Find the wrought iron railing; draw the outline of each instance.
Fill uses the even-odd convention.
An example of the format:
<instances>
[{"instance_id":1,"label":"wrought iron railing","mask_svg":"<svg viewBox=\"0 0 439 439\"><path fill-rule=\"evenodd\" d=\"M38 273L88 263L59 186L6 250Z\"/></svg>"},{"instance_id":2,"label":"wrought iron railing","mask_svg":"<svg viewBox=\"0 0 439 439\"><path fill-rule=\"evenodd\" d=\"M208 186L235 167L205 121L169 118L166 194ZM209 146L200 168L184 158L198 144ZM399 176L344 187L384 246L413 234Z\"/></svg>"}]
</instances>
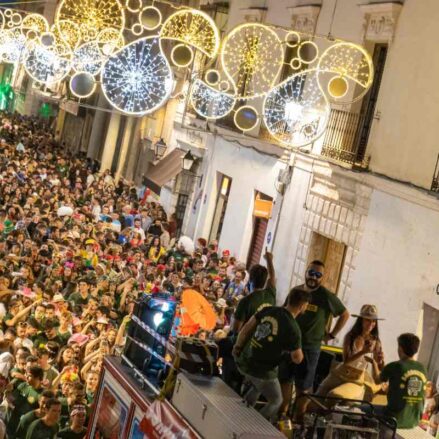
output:
<instances>
[{"instance_id":1,"label":"wrought iron railing","mask_svg":"<svg viewBox=\"0 0 439 439\"><path fill-rule=\"evenodd\" d=\"M432 180L431 187L431 191L438 192L439 192L439 155L438 155L435 167L434 174Z\"/></svg>"},{"instance_id":2,"label":"wrought iron railing","mask_svg":"<svg viewBox=\"0 0 439 439\"><path fill-rule=\"evenodd\" d=\"M351 164L363 161L363 157L359 157L358 150L359 135L362 128L362 116L358 113L350 112L336 109L332 109L330 115L328 125L324 136L322 152L323 156Z\"/></svg>"}]
</instances>

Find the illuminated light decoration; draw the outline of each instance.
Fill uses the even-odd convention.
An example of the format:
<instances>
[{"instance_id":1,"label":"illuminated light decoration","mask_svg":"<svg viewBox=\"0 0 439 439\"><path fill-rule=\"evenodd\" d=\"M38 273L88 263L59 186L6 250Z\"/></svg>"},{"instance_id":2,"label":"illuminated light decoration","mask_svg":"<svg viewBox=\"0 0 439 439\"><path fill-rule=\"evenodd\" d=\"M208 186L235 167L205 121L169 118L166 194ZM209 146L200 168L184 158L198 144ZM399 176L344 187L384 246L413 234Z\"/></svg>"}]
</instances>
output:
<instances>
[{"instance_id":1,"label":"illuminated light decoration","mask_svg":"<svg viewBox=\"0 0 439 439\"><path fill-rule=\"evenodd\" d=\"M208 85L213 86L215 86L219 84L220 78L220 74L218 70L214 69L210 69L206 72L205 77L205 81Z\"/></svg>"},{"instance_id":2,"label":"illuminated light decoration","mask_svg":"<svg viewBox=\"0 0 439 439\"><path fill-rule=\"evenodd\" d=\"M71 64L69 59L61 57L56 50L56 46L46 47L36 43L30 45L24 64L25 70L32 79L45 84L50 84L58 82L65 78L71 69Z\"/></svg>"},{"instance_id":3,"label":"illuminated light decoration","mask_svg":"<svg viewBox=\"0 0 439 439\"><path fill-rule=\"evenodd\" d=\"M289 64L291 68L291 69L295 70L299 70L302 66L302 62L301 61L299 58L292 58Z\"/></svg>"},{"instance_id":4,"label":"illuminated light decoration","mask_svg":"<svg viewBox=\"0 0 439 439\"><path fill-rule=\"evenodd\" d=\"M142 0L125 0L125 7L128 11L132 13L136 13L140 11L142 9L143 5L143 4Z\"/></svg>"},{"instance_id":5,"label":"illuminated light decoration","mask_svg":"<svg viewBox=\"0 0 439 439\"><path fill-rule=\"evenodd\" d=\"M70 89L73 95L79 98L86 98L90 96L95 92L96 88L96 82L93 75L88 72L76 72L71 78L69 84Z\"/></svg>"},{"instance_id":6,"label":"illuminated light decoration","mask_svg":"<svg viewBox=\"0 0 439 439\"><path fill-rule=\"evenodd\" d=\"M125 25L125 18L124 9L119 0L62 0L57 10L55 21L57 25L62 20L68 20L75 24L81 32L81 36L84 41L90 41L95 40L101 31L108 28L114 29L122 33Z\"/></svg>"},{"instance_id":7,"label":"illuminated light decoration","mask_svg":"<svg viewBox=\"0 0 439 439\"><path fill-rule=\"evenodd\" d=\"M172 50L171 55L171 59L174 65L182 68L188 66L192 63L194 56L192 49L188 46L184 44L177 44Z\"/></svg>"},{"instance_id":8,"label":"illuminated light decoration","mask_svg":"<svg viewBox=\"0 0 439 439\"><path fill-rule=\"evenodd\" d=\"M268 130L273 137L285 144L292 147L303 147L315 141L324 133L329 119L330 107L327 97L321 92L318 81L318 72L315 68L294 74L272 89L267 95L264 101L263 110L264 122Z\"/></svg>"},{"instance_id":9,"label":"illuminated light decoration","mask_svg":"<svg viewBox=\"0 0 439 439\"><path fill-rule=\"evenodd\" d=\"M294 31L290 31L286 33L284 40L287 46L291 48L299 47L298 46L301 41L301 36L298 32Z\"/></svg>"},{"instance_id":10,"label":"illuminated light decoration","mask_svg":"<svg viewBox=\"0 0 439 439\"><path fill-rule=\"evenodd\" d=\"M160 38L177 41L191 46L199 50L207 56L211 58L215 57L218 53L220 42L219 32L214 22L211 17L202 11L191 9L182 9L169 16L163 25L160 31Z\"/></svg>"},{"instance_id":11,"label":"illuminated light decoration","mask_svg":"<svg viewBox=\"0 0 439 439\"><path fill-rule=\"evenodd\" d=\"M132 34L136 36L140 36L143 32L144 30L143 26L139 23L134 23L131 28L131 30Z\"/></svg>"},{"instance_id":12,"label":"illuminated light decoration","mask_svg":"<svg viewBox=\"0 0 439 439\"><path fill-rule=\"evenodd\" d=\"M40 41L41 45L46 47L50 47L55 45L55 35L51 32L44 32L40 37Z\"/></svg>"},{"instance_id":13,"label":"illuminated light decoration","mask_svg":"<svg viewBox=\"0 0 439 439\"><path fill-rule=\"evenodd\" d=\"M141 115L148 114L156 110L166 102L173 89L173 78L170 66L161 50L158 37L144 37L129 44L111 56L105 63L101 73L101 85L105 96L112 106L126 114Z\"/></svg>"},{"instance_id":14,"label":"illuminated light decoration","mask_svg":"<svg viewBox=\"0 0 439 439\"><path fill-rule=\"evenodd\" d=\"M78 26L73 22L69 20L65 19L66 20L61 20L57 22L55 26L52 26L52 30L55 35L60 39L72 50L77 47L81 39L81 32Z\"/></svg>"},{"instance_id":15,"label":"illuminated light decoration","mask_svg":"<svg viewBox=\"0 0 439 439\"><path fill-rule=\"evenodd\" d=\"M102 52L104 56L109 56L116 51L120 49L125 45L125 41L123 35L119 32L113 29L105 29L100 32L97 38L97 42L98 42Z\"/></svg>"},{"instance_id":16,"label":"illuminated light decoration","mask_svg":"<svg viewBox=\"0 0 439 439\"><path fill-rule=\"evenodd\" d=\"M21 25L23 19L21 15L19 13L15 12L14 12L11 17L11 19L13 26L17 27Z\"/></svg>"},{"instance_id":17,"label":"illuminated light decoration","mask_svg":"<svg viewBox=\"0 0 439 439\"><path fill-rule=\"evenodd\" d=\"M10 63L20 63L24 58L26 54L26 45L27 41L25 36L21 32L19 29L14 29L10 30L3 30L0 34L0 58L3 62Z\"/></svg>"},{"instance_id":18,"label":"illuminated light decoration","mask_svg":"<svg viewBox=\"0 0 439 439\"><path fill-rule=\"evenodd\" d=\"M228 94L224 93L209 86L199 79L196 79L191 90L190 101L195 111L200 115L208 119L218 119L224 117L232 111L236 102L234 97Z\"/></svg>"},{"instance_id":19,"label":"illuminated light decoration","mask_svg":"<svg viewBox=\"0 0 439 439\"><path fill-rule=\"evenodd\" d=\"M339 99L343 97L347 94L349 87L349 85L347 81L344 77L339 77L335 76L329 81L328 86L328 92L331 97L335 99Z\"/></svg>"},{"instance_id":20,"label":"illuminated light decoration","mask_svg":"<svg viewBox=\"0 0 439 439\"><path fill-rule=\"evenodd\" d=\"M311 64L317 60L319 56L319 51L318 47L314 42L310 41L306 41L301 43L298 49L298 57L302 63L307 64Z\"/></svg>"},{"instance_id":21,"label":"illuminated light decoration","mask_svg":"<svg viewBox=\"0 0 439 439\"><path fill-rule=\"evenodd\" d=\"M220 91L225 92L229 91L231 86L229 82L227 80L223 80L219 83L218 87Z\"/></svg>"},{"instance_id":22,"label":"illuminated light decoration","mask_svg":"<svg viewBox=\"0 0 439 439\"><path fill-rule=\"evenodd\" d=\"M157 29L161 25L162 21L162 13L157 7L153 6L148 6L139 12L139 22L141 23L145 30L151 31Z\"/></svg>"},{"instance_id":23,"label":"illuminated light decoration","mask_svg":"<svg viewBox=\"0 0 439 439\"><path fill-rule=\"evenodd\" d=\"M54 49L57 53L58 55L62 57L68 58L70 59L72 55L72 47L68 44L66 43L58 29L58 27L54 24L51 28L51 32L53 35L55 39L54 44Z\"/></svg>"},{"instance_id":24,"label":"illuminated light decoration","mask_svg":"<svg viewBox=\"0 0 439 439\"><path fill-rule=\"evenodd\" d=\"M326 94L329 90L329 84L334 77L339 78L343 78L346 82L348 88L344 94L338 97L329 94L329 97L338 103L346 104L354 102L362 98L367 92L373 81L374 71L372 59L368 52L362 47L352 43L344 42L337 42L325 50L320 57L317 68L318 70L318 80L322 92Z\"/></svg>"},{"instance_id":25,"label":"illuminated light decoration","mask_svg":"<svg viewBox=\"0 0 439 439\"><path fill-rule=\"evenodd\" d=\"M49 31L49 25L46 19L41 14L31 13L24 17L21 25L21 29L24 35L28 36L29 32L33 31L35 35L44 33Z\"/></svg>"},{"instance_id":26,"label":"illuminated light decoration","mask_svg":"<svg viewBox=\"0 0 439 439\"><path fill-rule=\"evenodd\" d=\"M78 47L73 53L72 61L72 65L73 69L77 72L87 72L94 76L98 74L102 67L105 60L99 47L98 42L91 42L85 43Z\"/></svg>"},{"instance_id":27,"label":"illuminated light decoration","mask_svg":"<svg viewBox=\"0 0 439 439\"><path fill-rule=\"evenodd\" d=\"M234 122L238 129L244 132L249 131L255 128L259 121L259 117L257 111L254 107L247 105L241 107L235 112L234 117Z\"/></svg>"},{"instance_id":28,"label":"illuminated light decoration","mask_svg":"<svg viewBox=\"0 0 439 439\"><path fill-rule=\"evenodd\" d=\"M250 23L241 25L232 30L225 38L223 42L221 54L221 62L225 73L228 78L235 86L239 97L249 99L265 95L273 86L283 66L284 54L281 41L275 32L268 26L261 24Z\"/></svg>"}]
</instances>

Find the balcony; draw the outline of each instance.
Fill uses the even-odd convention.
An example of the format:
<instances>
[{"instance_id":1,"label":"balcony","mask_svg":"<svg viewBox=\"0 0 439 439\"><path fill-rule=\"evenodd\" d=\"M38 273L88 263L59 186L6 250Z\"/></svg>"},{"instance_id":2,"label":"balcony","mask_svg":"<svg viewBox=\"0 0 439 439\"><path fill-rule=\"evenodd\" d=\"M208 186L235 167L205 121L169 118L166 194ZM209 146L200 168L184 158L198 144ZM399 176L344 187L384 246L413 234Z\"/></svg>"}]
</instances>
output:
<instances>
[{"instance_id":1,"label":"balcony","mask_svg":"<svg viewBox=\"0 0 439 439\"><path fill-rule=\"evenodd\" d=\"M323 146L321 155L341 162L353 165L358 164L363 167L366 166L365 161L365 151L367 144L368 131L365 138L365 119L362 114L336 109L332 109L330 115L328 125L323 140Z\"/></svg>"}]
</instances>

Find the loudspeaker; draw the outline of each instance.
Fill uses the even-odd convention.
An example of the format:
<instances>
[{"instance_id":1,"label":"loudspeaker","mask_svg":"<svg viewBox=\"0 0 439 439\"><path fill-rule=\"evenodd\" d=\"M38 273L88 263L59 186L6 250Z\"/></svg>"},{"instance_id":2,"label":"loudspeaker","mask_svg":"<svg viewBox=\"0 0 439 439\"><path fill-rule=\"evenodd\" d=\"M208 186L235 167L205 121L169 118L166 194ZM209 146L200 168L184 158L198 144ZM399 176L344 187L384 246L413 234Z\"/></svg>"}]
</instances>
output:
<instances>
[{"instance_id":1,"label":"loudspeaker","mask_svg":"<svg viewBox=\"0 0 439 439\"><path fill-rule=\"evenodd\" d=\"M137 341L145 345L159 356L164 357L166 353L166 345L162 342L168 340L171 331L176 310L176 304L175 300L171 300L169 295L146 296L136 303L133 313L133 315L152 331L147 331L132 318L128 331L128 338L125 348L124 354L135 366L140 371L146 375L158 376L166 364L161 360L134 342ZM152 333L151 332L155 333L155 337Z\"/></svg>"},{"instance_id":2,"label":"loudspeaker","mask_svg":"<svg viewBox=\"0 0 439 439\"><path fill-rule=\"evenodd\" d=\"M177 341L177 354L180 358L179 369L194 374L198 374L212 376L218 376L218 371L217 363L218 355L218 346L213 342L201 340L193 338L179 338Z\"/></svg>"}]
</instances>

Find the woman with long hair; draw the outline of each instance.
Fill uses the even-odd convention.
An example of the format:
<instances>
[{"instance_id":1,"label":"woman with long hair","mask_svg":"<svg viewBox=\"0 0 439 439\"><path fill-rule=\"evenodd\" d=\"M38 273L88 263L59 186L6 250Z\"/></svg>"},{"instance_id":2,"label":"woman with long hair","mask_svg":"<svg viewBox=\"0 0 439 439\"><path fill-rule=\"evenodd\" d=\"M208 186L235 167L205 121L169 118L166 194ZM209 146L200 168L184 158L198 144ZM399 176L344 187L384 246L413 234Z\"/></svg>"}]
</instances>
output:
<instances>
[{"instance_id":1,"label":"woman with long hair","mask_svg":"<svg viewBox=\"0 0 439 439\"><path fill-rule=\"evenodd\" d=\"M371 390L373 394L377 388L371 376L367 371L367 366L374 359L381 370L384 365L384 360L381 342L379 337L378 320L379 320L376 306L372 305L363 305L359 315L352 315L358 318L344 339L343 348L343 363L333 369L324 381L320 384L317 394L320 396L328 396L352 399L363 399L367 389Z\"/></svg>"}]
</instances>

